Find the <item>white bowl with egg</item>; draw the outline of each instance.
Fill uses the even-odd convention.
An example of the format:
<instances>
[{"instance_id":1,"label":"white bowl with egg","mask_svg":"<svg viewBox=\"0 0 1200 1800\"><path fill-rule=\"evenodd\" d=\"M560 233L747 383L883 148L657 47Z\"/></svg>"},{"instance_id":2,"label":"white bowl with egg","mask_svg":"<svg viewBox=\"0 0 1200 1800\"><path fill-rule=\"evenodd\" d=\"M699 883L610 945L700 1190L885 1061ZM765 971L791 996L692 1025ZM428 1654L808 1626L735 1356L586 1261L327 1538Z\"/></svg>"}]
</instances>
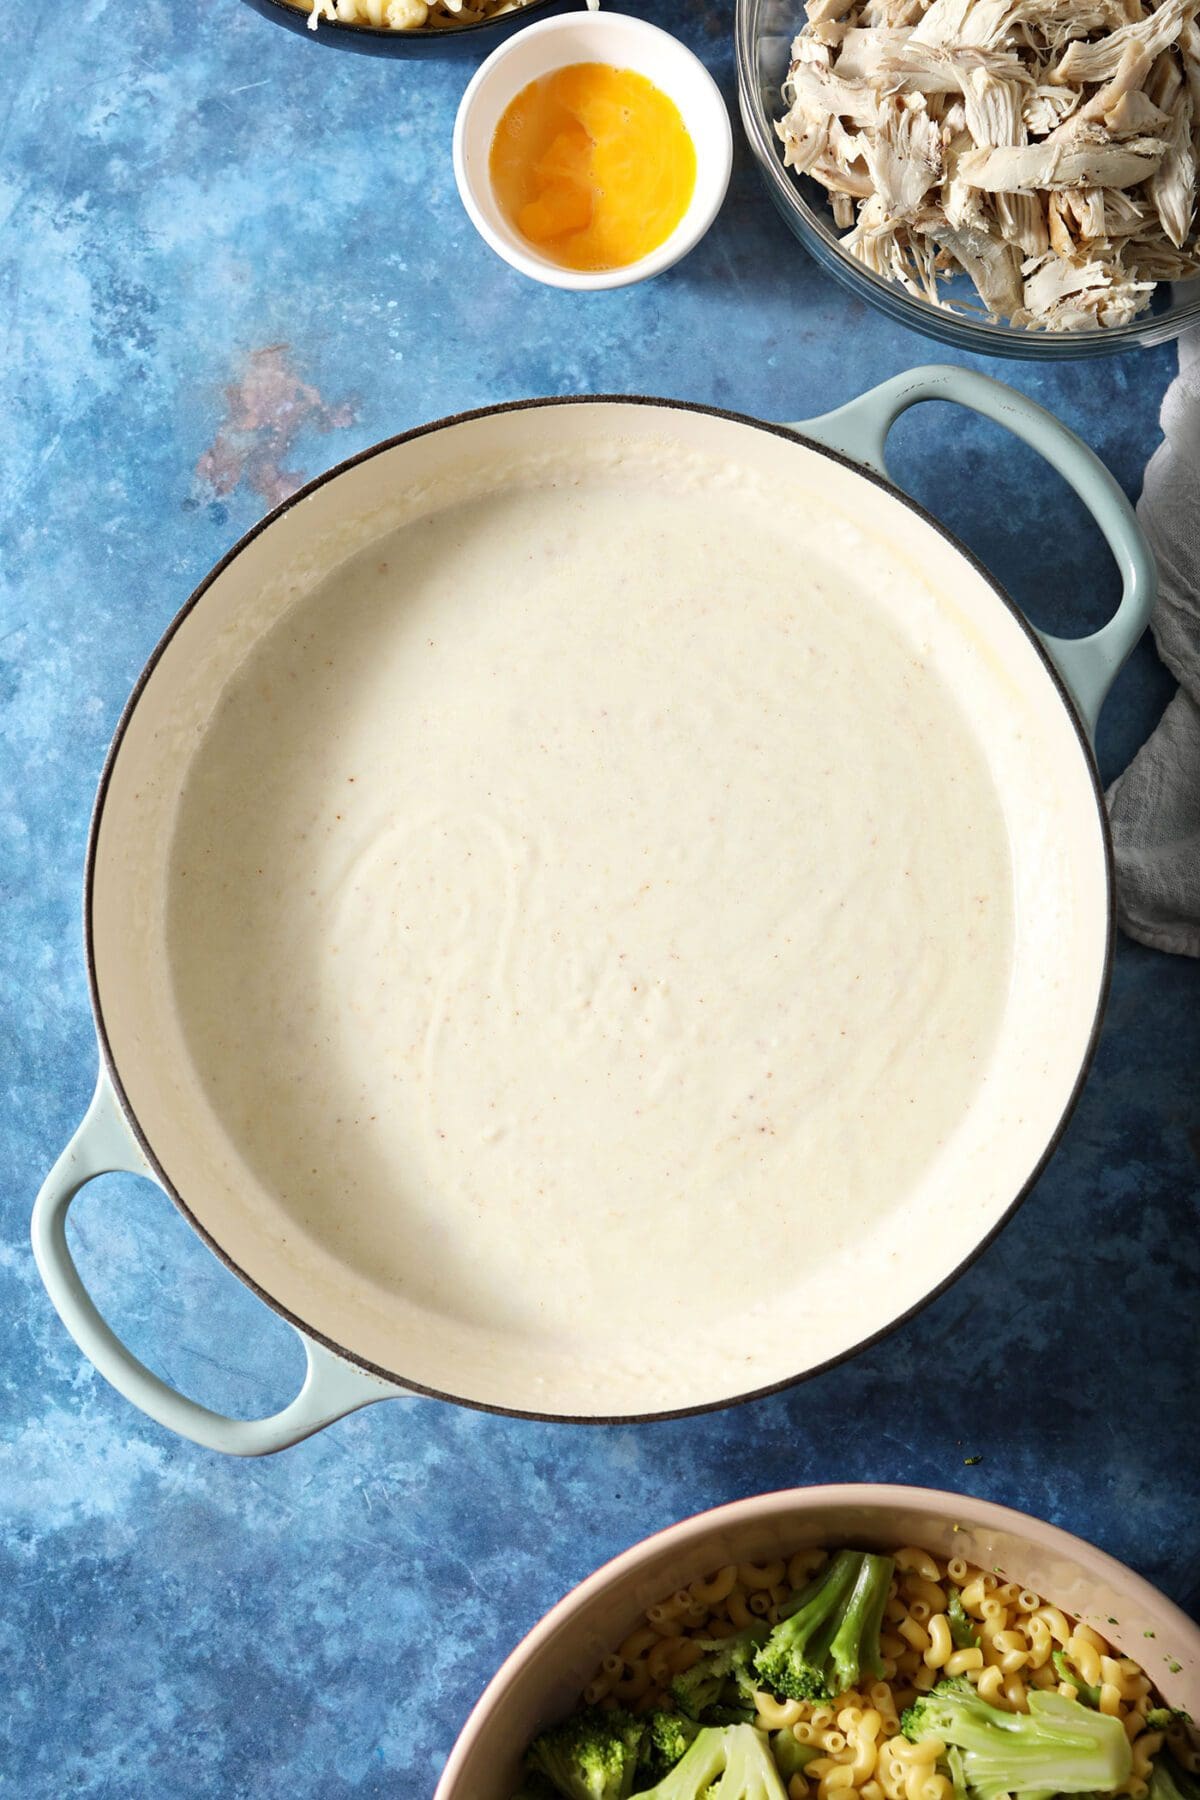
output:
<instances>
[{"instance_id":1,"label":"white bowl with egg","mask_svg":"<svg viewBox=\"0 0 1200 1800\"><path fill-rule=\"evenodd\" d=\"M85 944L102 1067L92 1108L37 1198L33 1244L50 1296L83 1350L120 1391L171 1430L240 1455L278 1449L369 1402L416 1391L506 1413L598 1422L703 1410L774 1389L840 1360L915 1311L971 1262L1029 1189L1059 1139L1093 1054L1107 989L1113 927L1108 823L1088 737L1109 684L1147 621L1154 567L1127 500L1091 451L1025 397L968 370L926 369L898 377L828 417L786 427L674 401L598 396L490 408L403 434L313 481L252 530L195 592L157 647L122 716L97 794L86 867ZM155 1178L216 1253L302 1335L310 1370L298 1399L274 1419L229 1421L173 1391L122 1346L87 1295L66 1241L69 1204L93 1176L116 1168ZM1042 640L970 555L887 479L882 446L900 412L935 398L981 410L1040 449L1090 507L1121 565L1125 594L1110 623L1081 641Z\"/></svg>"},{"instance_id":2,"label":"white bowl with egg","mask_svg":"<svg viewBox=\"0 0 1200 1800\"><path fill-rule=\"evenodd\" d=\"M717 85L697 56L674 36L647 21L607 10L557 16L529 26L500 45L482 64L463 93L454 128L453 159L456 182L467 214L487 244L516 270L547 285L584 292L615 288L645 280L666 270L691 251L712 225L724 200L732 169L732 132L728 112ZM567 269L543 254L506 219L492 184L488 165L496 131L508 106L526 86L570 65L595 61L635 72L647 78L676 105L696 152L696 179L690 202L674 230L658 247L635 262L615 268L584 270Z\"/></svg>"}]
</instances>

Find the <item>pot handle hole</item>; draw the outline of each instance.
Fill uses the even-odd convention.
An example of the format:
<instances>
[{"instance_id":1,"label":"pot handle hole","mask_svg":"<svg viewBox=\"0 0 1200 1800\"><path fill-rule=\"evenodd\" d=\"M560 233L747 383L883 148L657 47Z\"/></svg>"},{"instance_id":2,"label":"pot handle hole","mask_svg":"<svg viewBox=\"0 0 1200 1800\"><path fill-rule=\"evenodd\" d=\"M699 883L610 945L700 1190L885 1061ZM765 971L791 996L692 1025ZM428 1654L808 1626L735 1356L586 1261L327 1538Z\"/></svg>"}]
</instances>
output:
<instances>
[{"instance_id":1,"label":"pot handle hole","mask_svg":"<svg viewBox=\"0 0 1200 1800\"><path fill-rule=\"evenodd\" d=\"M359 1370L298 1330L307 1358L306 1376L298 1394L283 1410L265 1419L241 1420L224 1416L179 1393L134 1356L106 1322L88 1292L71 1255L66 1232L67 1215L74 1198L87 1183L101 1174L120 1171L156 1178L138 1146L103 1069L92 1101L77 1131L47 1177L34 1206L31 1240L37 1265L50 1299L80 1350L121 1395L162 1426L206 1448L234 1455L255 1456L275 1452L305 1439L349 1413L403 1391Z\"/></svg>"},{"instance_id":2,"label":"pot handle hole","mask_svg":"<svg viewBox=\"0 0 1200 1800\"><path fill-rule=\"evenodd\" d=\"M1102 628L1091 635L1067 640L1039 631L1040 641L1067 687L1089 736L1093 736L1101 707L1117 674L1147 625L1157 589L1154 558L1124 491L1094 452L1049 412L1009 386L982 374L950 365L928 365L898 375L834 411L789 427L891 480L885 458L886 441L893 424L912 406L926 400L953 401L995 421L1032 446L1060 473L1088 508L1111 548L1122 576L1123 590L1118 609Z\"/></svg>"}]
</instances>

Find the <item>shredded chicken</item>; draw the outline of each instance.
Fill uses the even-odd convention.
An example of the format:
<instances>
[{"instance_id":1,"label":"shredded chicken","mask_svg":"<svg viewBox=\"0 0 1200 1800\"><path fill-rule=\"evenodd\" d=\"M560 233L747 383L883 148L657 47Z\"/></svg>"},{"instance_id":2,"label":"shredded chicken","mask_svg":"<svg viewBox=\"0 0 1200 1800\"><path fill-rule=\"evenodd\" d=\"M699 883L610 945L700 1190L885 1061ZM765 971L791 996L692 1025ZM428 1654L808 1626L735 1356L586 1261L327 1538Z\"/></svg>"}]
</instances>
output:
<instances>
[{"instance_id":1,"label":"shredded chicken","mask_svg":"<svg viewBox=\"0 0 1200 1800\"><path fill-rule=\"evenodd\" d=\"M1193 142L1193 103L1182 72L1175 61L1165 55L1159 58L1150 85L1150 99L1170 120L1166 152L1147 184L1147 193L1155 208L1164 233L1175 248L1182 248L1190 233L1194 214L1196 181L1196 160Z\"/></svg>"},{"instance_id":2,"label":"shredded chicken","mask_svg":"<svg viewBox=\"0 0 1200 1800\"><path fill-rule=\"evenodd\" d=\"M876 273L939 305L952 305L944 284L966 273L991 317L1054 332L1125 325L1149 304L1156 283L1200 273L1196 204L1200 146L1200 0L808 0L784 93L788 109L777 125L786 164L826 188L843 247Z\"/></svg>"},{"instance_id":3,"label":"shredded chicken","mask_svg":"<svg viewBox=\"0 0 1200 1800\"><path fill-rule=\"evenodd\" d=\"M1074 86L1106 80L1114 76L1127 49L1137 47L1153 57L1176 41L1185 18L1190 18L1195 13L1195 0L1160 0L1160 4L1143 18L1125 25L1095 42L1073 41L1052 73L1051 79Z\"/></svg>"},{"instance_id":4,"label":"shredded chicken","mask_svg":"<svg viewBox=\"0 0 1200 1800\"><path fill-rule=\"evenodd\" d=\"M1167 147L1160 140L1137 140L1128 145L1078 140L1072 143L1045 143L1014 147L974 149L958 160L958 177L990 193L1022 193L1094 187L1124 189L1138 185L1155 174Z\"/></svg>"},{"instance_id":5,"label":"shredded chicken","mask_svg":"<svg viewBox=\"0 0 1200 1800\"><path fill-rule=\"evenodd\" d=\"M1057 129L1078 108L1080 95L1070 89L1039 85L1027 97L1022 107L1023 118L1028 131L1034 137L1046 136Z\"/></svg>"},{"instance_id":6,"label":"shredded chicken","mask_svg":"<svg viewBox=\"0 0 1200 1800\"><path fill-rule=\"evenodd\" d=\"M965 125L976 146L1016 146L1025 143L1026 133L1022 112L1023 84L1019 78L1010 77L1000 78L985 66L976 66L965 70L963 84Z\"/></svg>"},{"instance_id":7,"label":"shredded chicken","mask_svg":"<svg viewBox=\"0 0 1200 1800\"><path fill-rule=\"evenodd\" d=\"M942 162L941 142L938 128L924 109L911 110L896 102L891 102L892 116L864 147L864 156L874 191L887 217L905 220L918 211L928 191L940 179Z\"/></svg>"}]
</instances>

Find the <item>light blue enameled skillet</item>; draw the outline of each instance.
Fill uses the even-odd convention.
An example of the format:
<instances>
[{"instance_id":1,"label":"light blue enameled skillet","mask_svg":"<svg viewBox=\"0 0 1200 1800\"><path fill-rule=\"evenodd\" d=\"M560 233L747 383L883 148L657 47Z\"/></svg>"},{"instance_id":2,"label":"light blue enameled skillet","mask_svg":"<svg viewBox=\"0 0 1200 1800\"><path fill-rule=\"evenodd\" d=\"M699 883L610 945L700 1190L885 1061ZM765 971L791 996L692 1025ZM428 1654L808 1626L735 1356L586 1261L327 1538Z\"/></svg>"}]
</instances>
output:
<instances>
[{"instance_id":1,"label":"light blue enameled skillet","mask_svg":"<svg viewBox=\"0 0 1200 1800\"><path fill-rule=\"evenodd\" d=\"M317 479L256 526L199 587L158 645L123 714L101 779L91 830L85 881L85 944L100 1053L100 1080L85 1119L50 1174L34 1208L33 1246L49 1295L82 1351L121 1393L165 1427L214 1449L248 1456L278 1450L375 1401L417 1391L519 1415L596 1421L660 1417L728 1404L800 1379L870 1343L941 1291L998 1231L1043 1169L1076 1100L1096 1042L1108 981L1113 926L1108 832L1090 742L1104 695L1146 624L1154 592L1154 564L1124 494L1093 454L1045 411L1000 383L962 369L929 367L898 376L833 414L782 427L675 402L617 397L532 401L438 422L375 447ZM153 917L174 810L197 739L188 722L208 718L222 686L248 648L249 619L268 625L300 590L372 538L394 496L424 481L433 493L467 463L646 437L686 454L716 455L781 481L801 480L931 571L984 654L1032 711L1031 780L1013 768L993 767L1027 891L1019 895L1014 983L998 1060L1003 1107L978 1145L981 1173L885 1283L867 1281L836 1342L805 1343L800 1304L790 1360L697 1389L682 1370L626 1355L619 1380L609 1358L456 1319L415 1314L402 1294L383 1298L328 1248L280 1231L267 1194L254 1194L224 1141L193 1103ZM100 1172L127 1170L155 1178L214 1251L301 1334L309 1366L300 1395L274 1418L226 1419L175 1391L127 1350L96 1310L71 1257L65 1224L73 1196ZM1097 633L1072 642L1038 635L970 554L889 481L883 454L890 427L906 409L923 400L956 401L998 422L1037 449L1080 495L1108 540L1123 576L1123 595L1113 618ZM1037 860L1053 844L1058 874Z\"/></svg>"}]
</instances>

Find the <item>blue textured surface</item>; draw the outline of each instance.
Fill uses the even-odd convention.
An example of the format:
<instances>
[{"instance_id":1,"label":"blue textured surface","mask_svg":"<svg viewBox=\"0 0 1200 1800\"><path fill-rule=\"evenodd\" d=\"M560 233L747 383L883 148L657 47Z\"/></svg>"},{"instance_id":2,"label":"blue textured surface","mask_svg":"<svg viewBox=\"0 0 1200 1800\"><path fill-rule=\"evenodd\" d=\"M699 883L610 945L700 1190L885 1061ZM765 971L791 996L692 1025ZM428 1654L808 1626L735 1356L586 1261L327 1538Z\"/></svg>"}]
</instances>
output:
<instances>
[{"instance_id":1,"label":"blue textured surface","mask_svg":"<svg viewBox=\"0 0 1200 1800\"><path fill-rule=\"evenodd\" d=\"M504 1421L425 1401L380 1407L267 1464L223 1462L148 1426L84 1366L41 1293L26 1243L31 1197L88 1100L95 1064L79 945L78 894L87 817L107 738L140 664L195 581L272 500L337 458L429 416L523 394L599 389L662 392L790 419L825 409L936 350L865 311L817 273L771 213L743 154L722 221L692 259L648 288L582 299L524 284L477 241L456 200L447 153L456 98L487 43L398 61L339 56L275 28L233 0L78 0L68 8L11 8L5 23L2 528L0 850L6 952L0 965L4 1183L0 1221L0 1657L0 1783L19 1796L427 1796L459 1724L497 1662L548 1604L609 1553L695 1508L776 1485L835 1478L896 1478L964 1488L1033 1510L1099 1541L1195 1610L1200 1604L1200 1455L1196 1425L1200 968L1122 946L1097 1067L1059 1156L1017 1219L947 1296L871 1353L785 1396L698 1420L602 1431ZM136 1349L190 1393L244 1413L282 1403L301 1364L291 1334L214 1262L149 1185L108 1177L80 1199L73 1232L87 1279ZM1034 460L989 427L927 407L897 432L897 470L1052 627L1099 620L1116 587L1096 533ZM1135 493L1174 356L1165 350L1116 361L997 369L1081 431ZM1167 690L1152 653L1139 652L1105 718L1101 753L1110 774L1146 732ZM689 9L687 33L732 93L726 0Z\"/></svg>"}]
</instances>

